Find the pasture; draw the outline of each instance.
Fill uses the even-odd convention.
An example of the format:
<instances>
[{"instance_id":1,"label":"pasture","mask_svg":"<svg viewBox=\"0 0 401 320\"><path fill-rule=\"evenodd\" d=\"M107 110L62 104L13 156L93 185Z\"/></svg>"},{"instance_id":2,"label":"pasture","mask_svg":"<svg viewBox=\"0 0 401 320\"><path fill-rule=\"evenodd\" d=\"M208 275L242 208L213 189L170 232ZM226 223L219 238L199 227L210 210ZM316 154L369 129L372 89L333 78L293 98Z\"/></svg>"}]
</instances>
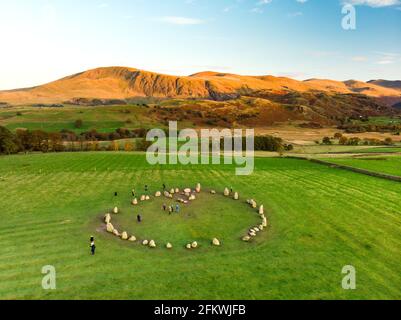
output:
<instances>
[{"instance_id":1,"label":"pasture","mask_svg":"<svg viewBox=\"0 0 401 320\"><path fill-rule=\"evenodd\" d=\"M234 166L184 166L180 165L150 166L143 155L134 153L82 153L40 154L0 157L0 244L0 299L399 299L401 295L401 232L400 196L401 184L327 167L301 160L277 158L256 158L254 175L243 177L234 176ZM190 209L183 208L182 214L170 217L160 210L161 200L147 203L140 209L129 205L133 188L140 192L147 183L151 193L161 189L162 184L179 187L194 186L199 181L205 189L214 189L220 193L227 187L232 187L240 193L240 201L225 199L220 195L197 200ZM113 218L139 237L151 237L161 244L165 241L171 241L175 247L168 251L161 245L154 249L122 241L105 232L102 217L116 205L122 209L121 215ZM264 204L269 223L268 229L255 241L244 243L240 237L254 221L253 212L244 202L250 198ZM46 265L54 265L57 272L57 290L43 291L41 268ZM342 269L346 265L353 265L357 271L357 290L342 290ZM89 235L96 236L97 254L91 257L89 250ZM198 239L200 245L199 249L189 251L184 248L185 242ZM139 209L145 223L138 228L134 220ZM209 243L212 237L222 240L222 247L212 247Z\"/></svg>"},{"instance_id":2,"label":"pasture","mask_svg":"<svg viewBox=\"0 0 401 320\"><path fill-rule=\"evenodd\" d=\"M376 156L372 155L370 156L359 157L351 158L335 158L328 160L331 162L337 164L350 166L375 172L383 173L397 176L401 176L401 157L393 155L380 155Z\"/></svg>"},{"instance_id":3,"label":"pasture","mask_svg":"<svg viewBox=\"0 0 401 320\"><path fill-rule=\"evenodd\" d=\"M151 127L156 123L148 116L148 109L138 105L85 107L81 106L73 106L67 105L63 107L34 107L30 106L24 107L0 108L0 125L4 126L13 131L17 129L42 130L48 132L58 132L64 129L79 133L95 129L99 132L105 133L112 132L119 128L135 128L142 127L146 128ZM76 120L82 120L82 127L78 128L74 126Z\"/></svg>"}]
</instances>

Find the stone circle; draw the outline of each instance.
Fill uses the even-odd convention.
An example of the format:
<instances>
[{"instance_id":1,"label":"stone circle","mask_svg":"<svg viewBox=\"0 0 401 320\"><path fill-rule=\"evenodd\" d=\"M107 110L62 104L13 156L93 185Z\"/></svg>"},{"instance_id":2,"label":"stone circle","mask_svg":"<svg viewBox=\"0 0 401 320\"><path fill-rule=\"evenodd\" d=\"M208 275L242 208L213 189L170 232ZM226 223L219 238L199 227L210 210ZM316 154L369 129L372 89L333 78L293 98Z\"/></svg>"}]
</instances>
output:
<instances>
[{"instance_id":1,"label":"stone circle","mask_svg":"<svg viewBox=\"0 0 401 320\"><path fill-rule=\"evenodd\" d=\"M257 207L257 202L252 199L246 201L246 203L254 209L258 208L257 212L261 220L261 224L249 228L247 234L241 238L242 241L249 242L268 227L268 223L263 204ZM125 230L121 233L113 226L111 213L107 213L104 217L104 222L106 225L106 231L123 240L127 240L131 242L136 242L137 238L133 235L129 235ZM184 188L181 194L189 199L178 198L177 201L184 204L197 200L195 193L201 193L202 189L200 183L198 183L193 191L191 188ZM231 196L233 200L239 200L239 192L230 192L229 188L225 188L223 194L226 198ZM164 191L163 195L167 198L172 199L174 194L180 195L180 188L172 188L170 192ZM143 240L141 245L153 248L157 248L156 240ZM189 250L198 248L200 246L196 240L184 246ZM221 246L221 241L217 238L213 238L210 245L217 247ZM150 201L150 196L146 195L142 195L140 199L142 201ZM113 214L119 214L120 212L117 206L112 211ZM173 245L169 242L164 246L168 249L172 249ZM162 192L158 191L154 194L156 198L162 196ZM138 199L134 198L131 203L133 205L138 205ZM214 189L209 192L213 195L217 194Z\"/></svg>"}]
</instances>

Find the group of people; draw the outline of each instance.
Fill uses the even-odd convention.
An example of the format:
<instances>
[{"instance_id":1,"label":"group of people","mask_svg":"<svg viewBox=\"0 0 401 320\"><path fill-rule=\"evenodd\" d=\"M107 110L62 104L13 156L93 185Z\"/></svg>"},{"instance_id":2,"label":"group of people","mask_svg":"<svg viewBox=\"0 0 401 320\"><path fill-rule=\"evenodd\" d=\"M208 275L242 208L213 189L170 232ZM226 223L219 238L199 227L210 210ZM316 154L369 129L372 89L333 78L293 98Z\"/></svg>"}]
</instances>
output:
<instances>
[{"instance_id":1,"label":"group of people","mask_svg":"<svg viewBox=\"0 0 401 320\"><path fill-rule=\"evenodd\" d=\"M173 205L169 206L165 205L167 204L163 204L163 210L165 211L169 210L168 211L170 215L175 212L178 213L180 212L180 208L179 204L176 204L175 209Z\"/></svg>"},{"instance_id":2,"label":"group of people","mask_svg":"<svg viewBox=\"0 0 401 320\"><path fill-rule=\"evenodd\" d=\"M171 214L175 212L178 213L180 212L180 208L179 204L176 204L175 208L173 205L169 206L168 207L165 203L163 206L163 210L166 211L168 210L170 215ZM91 255L95 255L96 250L95 239L92 235L90 238L90 247ZM140 223L142 222L142 217L139 213L137 216L137 222ZM149 186L147 185L145 185L144 189L146 194L149 190ZM133 189L132 192L132 196L135 197L136 191L135 193L135 189ZM118 197L118 192L114 192L114 196L117 197ZM163 184L163 190L166 190L166 186L167 185Z\"/></svg>"}]
</instances>

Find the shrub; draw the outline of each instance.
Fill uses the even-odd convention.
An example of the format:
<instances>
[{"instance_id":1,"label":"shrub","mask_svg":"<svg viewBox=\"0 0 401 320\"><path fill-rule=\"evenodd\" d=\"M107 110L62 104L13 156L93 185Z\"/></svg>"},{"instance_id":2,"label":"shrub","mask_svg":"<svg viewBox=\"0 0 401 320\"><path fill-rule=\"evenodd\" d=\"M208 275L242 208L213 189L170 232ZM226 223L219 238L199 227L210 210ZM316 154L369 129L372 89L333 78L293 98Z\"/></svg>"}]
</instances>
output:
<instances>
[{"instance_id":1,"label":"shrub","mask_svg":"<svg viewBox=\"0 0 401 320\"><path fill-rule=\"evenodd\" d=\"M7 128L0 126L0 154L8 154L17 153L20 149L20 145L16 136L10 131Z\"/></svg>"}]
</instances>

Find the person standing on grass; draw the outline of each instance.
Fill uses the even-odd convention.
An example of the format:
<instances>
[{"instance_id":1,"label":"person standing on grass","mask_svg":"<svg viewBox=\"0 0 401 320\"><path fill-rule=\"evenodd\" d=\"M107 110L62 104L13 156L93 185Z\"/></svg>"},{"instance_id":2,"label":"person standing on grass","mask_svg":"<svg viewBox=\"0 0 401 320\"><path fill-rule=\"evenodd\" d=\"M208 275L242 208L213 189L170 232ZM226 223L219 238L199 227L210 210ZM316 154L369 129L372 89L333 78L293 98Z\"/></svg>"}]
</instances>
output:
<instances>
[{"instance_id":1,"label":"person standing on grass","mask_svg":"<svg viewBox=\"0 0 401 320\"><path fill-rule=\"evenodd\" d=\"M166 185L164 183L163 185L163 189L165 192L166 189Z\"/></svg>"},{"instance_id":2,"label":"person standing on grass","mask_svg":"<svg viewBox=\"0 0 401 320\"><path fill-rule=\"evenodd\" d=\"M95 255L96 245L95 246L95 241L93 236L91 236L90 241L91 254L94 255Z\"/></svg>"},{"instance_id":3,"label":"person standing on grass","mask_svg":"<svg viewBox=\"0 0 401 320\"><path fill-rule=\"evenodd\" d=\"M180 211L180 207L178 203L176 206L176 212L179 213Z\"/></svg>"},{"instance_id":4,"label":"person standing on grass","mask_svg":"<svg viewBox=\"0 0 401 320\"><path fill-rule=\"evenodd\" d=\"M133 189L132 192L132 196L135 197L135 189Z\"/></svg>"},{"instance_id":5,"label":"person standing on grass","mask_svg":"<svg viewBox=\"0 0 401 320\"><path fill-rule=\"evenodd\" d=\"M167 209L167 208L166 204L163 204L163 210L166 211Z\"/></svg>"},{"instance_id":6,"label":"person standing on grass","mask_svg":"<svg viewBox=\"0 0 401 320\"><path fill-rule=\"evenodd\" d=\"M140 223L142 222L142 219L141 215L137 215L137 222Z\"/></svg>"},{"instance_id":7,"label":"person standing on grass","mask_svg":"<svg viewBox=\"0 0 401 320\"><path fill-rule=\"evenodd\" d=\"M148 185L145 185L145 193L149 192L148 191Z\"/></svg>"}]
</instances>

